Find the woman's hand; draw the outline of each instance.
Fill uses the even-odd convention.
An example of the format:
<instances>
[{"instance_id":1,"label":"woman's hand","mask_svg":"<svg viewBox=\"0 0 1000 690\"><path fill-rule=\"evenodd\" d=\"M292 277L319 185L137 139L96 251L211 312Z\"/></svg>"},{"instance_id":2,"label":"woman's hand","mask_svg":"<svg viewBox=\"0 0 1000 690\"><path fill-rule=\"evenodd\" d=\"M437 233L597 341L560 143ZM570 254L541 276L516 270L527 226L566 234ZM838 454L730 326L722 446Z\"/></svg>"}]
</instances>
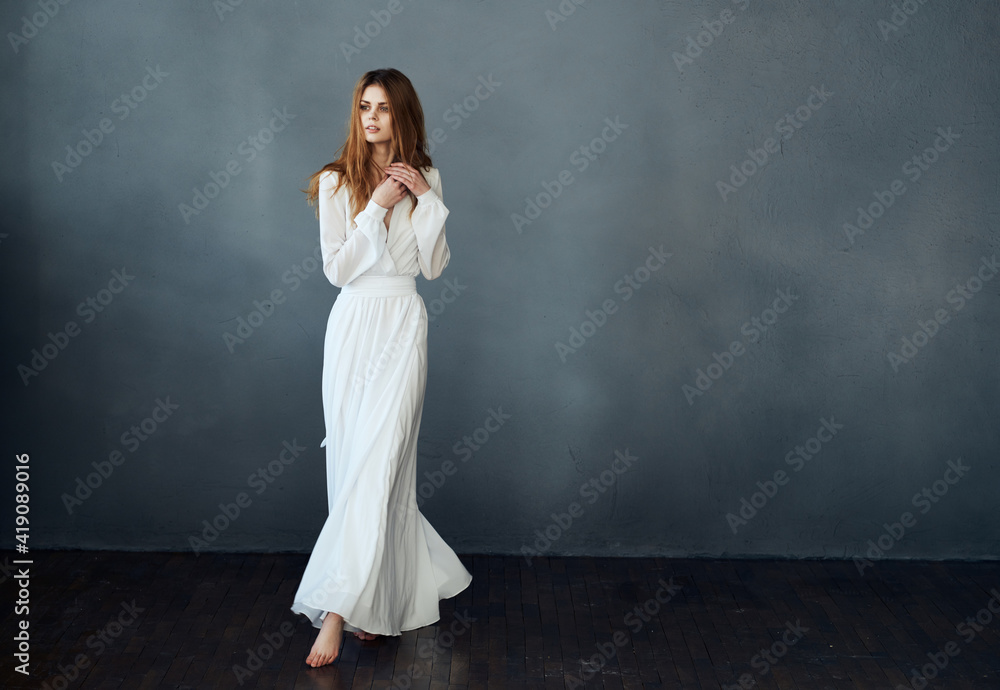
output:
<instances>
[{"instance_id":1,"label":"woman's hand","mask_svg":"<svg viewBox=\"0 0 1000 690\"><path fill-rule=\"evenodd\" d=\"M392 178L405 185L415 196L420 196L431 188L421 172L403 162L395 162L386 167L386 171Z\"/></svg>"},{"instance_id":2,"label":"woman's hand","mask_svg":"<svg viewBox=\"0 0 1000 690\"><path fill-rule=\"evenodd\" d=\"M392 209L406 194L407 187L403 184L395 179L387 172L386 177L376 188L372 195L371 200L380 206L387 209Z\"/></svg>"}]
</instances>

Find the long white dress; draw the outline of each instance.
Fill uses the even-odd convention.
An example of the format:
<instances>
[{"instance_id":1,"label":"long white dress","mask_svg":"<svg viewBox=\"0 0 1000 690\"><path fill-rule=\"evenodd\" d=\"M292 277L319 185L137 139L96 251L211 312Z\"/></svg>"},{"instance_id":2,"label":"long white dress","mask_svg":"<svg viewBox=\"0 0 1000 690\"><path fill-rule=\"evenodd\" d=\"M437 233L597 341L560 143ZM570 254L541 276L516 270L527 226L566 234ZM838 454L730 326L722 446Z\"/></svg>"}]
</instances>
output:
<instances>
[{"instance_id":1,"label":"long white dress","mask_svg":"<svg viewBox=\"0 0 1000 690\"><path fill-rule=\"evenodd\" d=\"M473 579L459 559L420 512L416 503L416 452L427 374L427 312L414 284L418 270L429 280L438 277L451 259L443 224L449 212L443 203L439 172L434 167L423 174L432 188L418 197L411 221L408 195L393 207L388 233L384 223L385 209L372 202L352 220L347 185L332 195L337 173L327 172L320 177L319 210L324 273L333 284L342 288L332 308L326 332L322 385L325 420L329 514L311 554L291 609L306 616L319 628L328 610L344 616L346 629L392 636L439 621L438 601L462 592Z\"/></svg>"}]
</instances>

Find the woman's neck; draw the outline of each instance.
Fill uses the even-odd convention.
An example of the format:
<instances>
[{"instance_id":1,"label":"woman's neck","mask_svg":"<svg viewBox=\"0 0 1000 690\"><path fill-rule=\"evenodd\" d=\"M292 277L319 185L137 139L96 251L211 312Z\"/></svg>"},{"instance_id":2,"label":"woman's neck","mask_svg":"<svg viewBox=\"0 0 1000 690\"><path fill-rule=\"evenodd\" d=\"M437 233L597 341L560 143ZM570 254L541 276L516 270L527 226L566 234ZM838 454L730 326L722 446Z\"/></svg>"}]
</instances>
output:
<instances>
[{"instance_id":1,"label":"woman's neck","mask_svg":"<svg viewBox=\"0 0 1000 690\"><path fill-rule=\"evenodd\" d=\"M380 169L385 169L386 166L392 162L392 153L388 143L384 143L380 144L376 144L372 154L373 159Z\"/></svg>"}]
</instances>

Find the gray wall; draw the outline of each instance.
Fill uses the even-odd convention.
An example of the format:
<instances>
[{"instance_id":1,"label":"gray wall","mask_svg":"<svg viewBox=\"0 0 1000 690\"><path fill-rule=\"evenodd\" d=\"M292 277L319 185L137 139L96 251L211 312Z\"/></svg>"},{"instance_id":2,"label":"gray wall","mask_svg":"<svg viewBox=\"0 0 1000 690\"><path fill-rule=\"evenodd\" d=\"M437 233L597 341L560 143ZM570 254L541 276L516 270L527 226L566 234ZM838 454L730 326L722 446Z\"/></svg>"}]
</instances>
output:
<instances>
[{"instance_id":1,"label":"gray wall","mask_svg":"<svg viewBox=\"0 0 1000 690\"><path fill-rule=\"evenodd\" d=\"M429 379L419 451L424 514L458 552L642 555L853 557L882 537L885 558L995 558L1000 550L996 512L1000 282L980 261L998 255L998 13L994 1L908 3L896 29L890 2L537 2L245 2L222 14L212 2L70 2L34 32L21 19L42 11L36 2L4 3L0 28L32 35L3 49L2 283L5 506L13 504L13 455L29 453L32 546L180 550L243 491L249 501L206 549L308 551L326 514L320 376L325 322L337 292L311 264L319 226L299 189L343 141L352 86L367 69L394 65L413 79L431 131L441 128L432 158L442 174L452 261L441 280L417 282L430 311ZM224 340L275 289L283 299L242 344ZM240 169L197 216L181 213L231 160ZM514 217L562 174L562 191L521 228ZM71 322L76 326L40 372L21 369ZM894 203L861 232L850 228L878 194ZM386 25L349 57L341 49L380 16ZM904 362L892 362L922 323L933 333ZM261 147L250 160L248 139L274 124ZM107 118L99 145L77 146ZM68 145L85 154L67 171Z\"/></svg>"}]
</instances>

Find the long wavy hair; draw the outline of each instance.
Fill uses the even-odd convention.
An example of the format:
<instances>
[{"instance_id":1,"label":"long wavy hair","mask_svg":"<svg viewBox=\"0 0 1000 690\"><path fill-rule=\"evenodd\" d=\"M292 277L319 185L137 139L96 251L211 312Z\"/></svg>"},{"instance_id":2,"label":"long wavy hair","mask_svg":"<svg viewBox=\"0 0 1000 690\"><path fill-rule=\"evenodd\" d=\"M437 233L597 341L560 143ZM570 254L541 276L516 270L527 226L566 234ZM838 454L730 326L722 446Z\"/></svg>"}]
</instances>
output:
<instances>
[{"instance_id":1,"label":"long wavy hair","mask_svg":"<svg viewBox=\"0 0 1000 690\"><path fill-rule=\"evenodd\" d=\"M337 150L338 158L310 176L307 189L303 190L310 205L317 206L320 176L328 170L338 173L338 181L333 194L346 184L350 193L352 218L365 208L375 189L384 180L384 174L373 159L374 145L366 140L360 116L360 102L365 89L374 83L384 89L391 118L390 162L402 161L421 171L429 171L432 164L426 149L426 137L423 111L418 97L409 79L398 70L390 68L368 71L360 78L354 89L348 124L347 141ZM411 199L410 216L416 205L415 195L408 189L407 194Z\"/></svg>"}]
</instances>

